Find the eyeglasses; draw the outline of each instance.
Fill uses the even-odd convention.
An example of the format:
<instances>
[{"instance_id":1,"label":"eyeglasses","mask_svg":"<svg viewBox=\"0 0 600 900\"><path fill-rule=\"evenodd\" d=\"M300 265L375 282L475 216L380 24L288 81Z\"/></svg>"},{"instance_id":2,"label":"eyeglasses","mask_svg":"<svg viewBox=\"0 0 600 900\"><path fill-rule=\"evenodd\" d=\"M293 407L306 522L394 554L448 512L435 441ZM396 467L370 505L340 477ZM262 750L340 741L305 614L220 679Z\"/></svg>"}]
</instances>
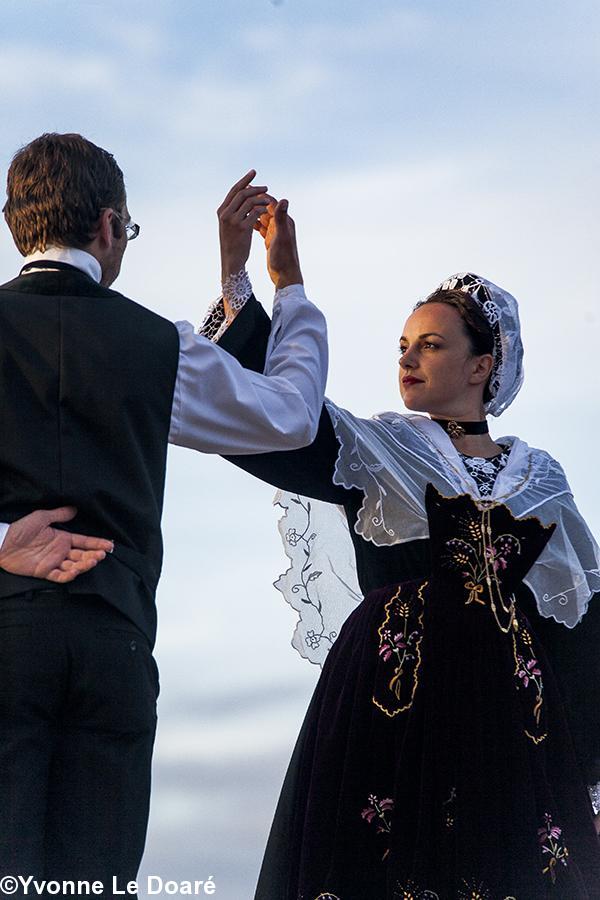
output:
<instances>
[{"instance_id":1,"label":"eyeglasses","mask_svg":"<svg viewBox=\"0 0 600 900\"><path fill-rule=\"evenodd\" d=\"M140 226L136 223L132 222L130 218L126 224L124 221L122 216L113 209L113 212L117 219L123 224L125 231L127 241L137 238L140 232Z\"/></svg>"}]
</instances>

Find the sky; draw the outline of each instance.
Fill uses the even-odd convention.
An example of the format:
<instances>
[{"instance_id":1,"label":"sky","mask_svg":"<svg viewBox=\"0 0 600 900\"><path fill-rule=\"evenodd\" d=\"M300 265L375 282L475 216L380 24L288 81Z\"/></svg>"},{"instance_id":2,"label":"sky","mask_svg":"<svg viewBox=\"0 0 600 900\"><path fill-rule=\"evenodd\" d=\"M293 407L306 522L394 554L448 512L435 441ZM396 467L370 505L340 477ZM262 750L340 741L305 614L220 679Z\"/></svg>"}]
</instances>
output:
<instances>
[{"instance_id":1,"label":"sky","mask_svg":"<svg viewBox=\"0 0 600 900\"><path fill-rule=\"evenodd\" d=\"M490 426L493 438L513 433L559 458L592 531L600 537L600 488L597 476L600 315L598 280L599 39L600 9L592 0L514 2L358 0L149 0L124 3L110 0L3 0L0 42L0 166L4 175L15 149L44 131L78 131L113 152L125 173L130 213L141 226L140 238L128 248L117 289L169 318L198 322L220 289L216 210L232 183L253 166L275 196L287 196L296 224L307 293L327 314L330 338L329 397L361 416L402 407L397 389L397 341L412 306L451 273L472 270L507 288L519 299L525 348L525 386L510 409ZM281 780L319 671L289 648L296 617L271 584L287 566L277 532L272 490L221 460L171 447L164 517L166 556L158 597L159 635L156 651L162 681L148 844L139 880L152 873L171 880L214 878L220 900L251 898ZM269 309L272 293L259 240L248 264L255 291ZM0 238L0 265L6 281L18 271L19 257L5 227Z\"/></svg>"}]
</instances>

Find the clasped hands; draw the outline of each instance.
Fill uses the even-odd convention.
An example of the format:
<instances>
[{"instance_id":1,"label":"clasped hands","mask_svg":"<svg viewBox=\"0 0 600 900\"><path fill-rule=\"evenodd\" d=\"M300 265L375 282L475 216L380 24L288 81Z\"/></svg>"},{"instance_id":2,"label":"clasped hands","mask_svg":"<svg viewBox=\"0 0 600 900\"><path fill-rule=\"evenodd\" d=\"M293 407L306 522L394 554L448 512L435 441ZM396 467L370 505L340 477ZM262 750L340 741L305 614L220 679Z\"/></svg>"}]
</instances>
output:
<instances>
[{"instance_id":1,"label":"clasped hands","mask_svg":"<svg viewBox=\"0 0 600 900\"><path fill-rule=\"evenodd\" d=\"M258 231L264 239L267 252L267 270L278 291L292 284L303 284L298 254L294 222L288 214L288 202L285 198L278 201L267 192L267 185L255 186L251 183L257 172L251 170L234 185L217 211L221 252L221 274L223 283L229 276L235 275L244 268L249 256L253 232Z\"/></svg>"}]
</instances>

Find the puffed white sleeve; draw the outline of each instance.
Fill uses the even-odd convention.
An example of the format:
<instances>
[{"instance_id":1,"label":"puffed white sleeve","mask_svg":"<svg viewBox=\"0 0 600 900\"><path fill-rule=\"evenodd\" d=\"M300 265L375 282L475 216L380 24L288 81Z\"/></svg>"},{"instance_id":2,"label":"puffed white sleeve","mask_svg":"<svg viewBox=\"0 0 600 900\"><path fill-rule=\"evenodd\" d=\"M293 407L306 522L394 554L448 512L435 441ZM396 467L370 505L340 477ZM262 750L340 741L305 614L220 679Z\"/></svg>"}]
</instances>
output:
<instances>
[{"instance_id":1,"label":"puffed white sleeve","mask_svg":"<svg viewBox=\"0 0 600 900\"><path fill-rule=\"evenodd\" d=\"M229 454L251 454L280 450L296 449L310 444L316 435L325 389L328 360L326 324L323 314L307 299L302 285L293 285L275 293L272 324L263 375L244 369L236 359L202 335L197 334L189 322L176 322L180 341L179 360L174 393L169 439L171 443L208 453Z\"/></svg>"}]
</instances>

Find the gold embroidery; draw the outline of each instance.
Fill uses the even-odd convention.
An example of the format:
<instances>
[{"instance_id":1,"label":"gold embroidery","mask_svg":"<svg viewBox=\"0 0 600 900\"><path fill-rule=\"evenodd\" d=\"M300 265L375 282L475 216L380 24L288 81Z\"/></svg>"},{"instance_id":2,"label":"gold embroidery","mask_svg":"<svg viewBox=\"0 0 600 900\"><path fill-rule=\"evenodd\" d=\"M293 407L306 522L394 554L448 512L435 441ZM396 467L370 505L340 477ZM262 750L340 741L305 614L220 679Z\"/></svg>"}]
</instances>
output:
<instances>
[{"instance_id":1,"label":"gold embroidery","mask_svg":"<svg viewBox=\"0 0 600 900\"><path fill-rule=\"evenodd\" d=\"M543 681L542 672L534 650L532 638L526 627L519 625L518 621L515 621L515 628L512 637L512 647L515 666L514 674L518 692L522 689L527 690L531 685L535 690L536 694L532 714L534 721L532 730L524 729L524 734L537 745L543 741L547 735L541 724L541 719L543 703Z\"/></svg>"},{"instance_id":2,"label":"gold embroidery","mask_svg":"<svg viewBox=\"0 0 600 900\"><path fill-rule=\"evenodd\" d=\"M477 597L477 594L483 592L483 585L479 584L470 581L465 583L465 587L470 591L470 593L465 605L475 602L485 605L485 601Z\"/></svg>"},{"instance_id":3,"label":"gold embroidery","mask_svg":"<svg viewBox=\"0 0 600 900\"><path fill-rule=\"evenodd\" d=\"M525 735L531 739L535 744L539 744L540 743L547 737L547 733L544 734L540 737L535 737L535 736L531 734L525 729L524 731Z\"/></svg>"},{"instance_id":4,"label":"gold embroidery","mask_svg":"<svg viewBox=\"0 0 600 900\"><path fill-rule=\"evenodd\" d=\"M386 663L394 658L397 663L394 667L392 676L387 685L387 689L380 692L377 685L372 699L375 706L391 718L411 707L419 680L418 675L421 662L420 646L423 634L423 591L429 582L425 581L418 586L417 597L421 610L417 617L416 627L409 631L411 612L411 604L399 600L402 589L402 585L384 606L385 618L378 630L379 640L379 655L381 659L379 672L383 675Z\"/></svg>"}]
</instances>

